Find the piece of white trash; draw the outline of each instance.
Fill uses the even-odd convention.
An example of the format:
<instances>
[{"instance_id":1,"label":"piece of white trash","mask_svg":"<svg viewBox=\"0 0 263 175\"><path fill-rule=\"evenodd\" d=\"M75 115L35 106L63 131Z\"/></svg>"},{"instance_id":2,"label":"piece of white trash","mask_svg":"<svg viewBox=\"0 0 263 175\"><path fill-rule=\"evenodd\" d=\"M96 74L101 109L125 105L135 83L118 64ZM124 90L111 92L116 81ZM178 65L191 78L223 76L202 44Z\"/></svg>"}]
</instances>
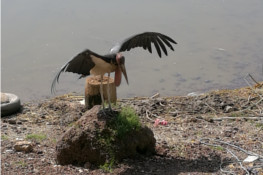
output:
<instances>
[{"instance_id":1,"label":"piece of white trash","mask_svg":"<svg viewBox=\"0 0 263 175\"><path fill-rule=\"evenodd\" d=\"M248 156L247 158L243 160L244 163L248 163L253 162L259 158L258 156Z\"/></svg>"},{"instance_id":2,"label":"piece of white trash","mask_svg":"<svg viewBox=\"0 0 263 175\"><path fill-rule=\"evenodd\" d=\"M85 100L84 98L81 102L80 100L80 104L82 105L85 105Z\"/></svg>"}]
</instances>

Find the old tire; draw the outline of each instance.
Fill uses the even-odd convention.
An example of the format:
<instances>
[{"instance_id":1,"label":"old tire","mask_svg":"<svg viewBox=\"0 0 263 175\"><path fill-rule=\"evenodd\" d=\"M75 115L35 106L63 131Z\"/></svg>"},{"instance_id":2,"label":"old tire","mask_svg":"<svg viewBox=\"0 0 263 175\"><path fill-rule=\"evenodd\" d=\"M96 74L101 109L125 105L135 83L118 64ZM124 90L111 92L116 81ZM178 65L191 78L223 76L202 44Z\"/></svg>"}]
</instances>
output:
<instances>
[{"instance_id":1,"label":"old tire","mask_svg":"<svg viewBox=\"0 0 263 175\"><path fill-rule=\"evenodd\" d=\"M8 99L8 101L6 103L2 103L1 101L1 117L5 116L10 115L18 111L19 109L20 111L21 105L19 97L13 94L9 93L4 93L4 94Z\"/></svg>"}]
</instances>

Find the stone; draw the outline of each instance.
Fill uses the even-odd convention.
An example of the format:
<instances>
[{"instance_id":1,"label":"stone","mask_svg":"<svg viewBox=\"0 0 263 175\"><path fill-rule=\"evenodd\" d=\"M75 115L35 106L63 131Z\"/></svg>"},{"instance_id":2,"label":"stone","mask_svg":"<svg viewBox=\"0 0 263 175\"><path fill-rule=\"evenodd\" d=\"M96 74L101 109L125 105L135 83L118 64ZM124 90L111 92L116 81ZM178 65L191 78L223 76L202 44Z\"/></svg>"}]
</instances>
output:
<instances>
[{"instance_id":1,"label":"stone","mask_svg":"<svg viewBox=\"0 0 263 175\"><path fill-rule=\"evenodd\" d=\"M224 113L225 111L225 113L229 113L234 111L234 108L230 106L226 106L225 109Z\"/></svg>"},{"instance_id":2,"label":"stone","mask_svg":"<svg viewBox=\"0 0 263 175\"><path fill-rule=\"evenodd\" d=\"M94 106L91 110L87 111L78 121L74 123L72 127L67 130L57 142L56 147L56 155L57 163L62 165L73 164L73 165L86 166L91 164L96 166L101 165L108 161L114 160L115 161L120 161L125 158L131 158L141 154L146 155L150 155L155 153L155 145L156 141L154 137L153 133L147 126L143 126L138 130L134 130L128 133L121 139L116 137L116 138L107 137L110 132L111 134L111 129L108 124L112 121L118 112L116 111L100 111L100 106Z\"/></svg>"},{"instance_id":3,"label":"stone","mask_svg":"<svg viewBox=\"0 0 263 175\"><path fill-rule=\"evenodd\" d=\"M19 141L15 143L14 148L16 151L28 153L32 151L33 150L33 146L31 142L27 141Z\"/></svg>"},{"instance_id":4,"label":"stone","mask_svg":"<svg viewBox=\"0 0 263 175\"><path fill-rule=\"evenodd\" d=\"M10 124L16 124L16 119L9 119L8 122Z\"/></svg>"}]
</instances>

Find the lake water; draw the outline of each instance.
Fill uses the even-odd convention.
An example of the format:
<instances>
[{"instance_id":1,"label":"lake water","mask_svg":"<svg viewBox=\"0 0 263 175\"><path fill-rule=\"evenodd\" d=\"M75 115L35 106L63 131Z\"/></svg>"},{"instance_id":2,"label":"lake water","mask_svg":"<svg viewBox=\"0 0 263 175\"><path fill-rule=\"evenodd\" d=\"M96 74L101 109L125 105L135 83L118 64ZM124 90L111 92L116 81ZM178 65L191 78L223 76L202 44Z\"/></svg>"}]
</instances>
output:
<instances>
[{"instance_id":1,"label":"lake water","mask_svg":"<svg viewBox=\"0 0 263 175\"><path fill-rule=\"evenodd\" d=\"M75 55L87 48L101 54L106 54L113 44L134 34L146 31L154 31L163 33L171 37L178 42L174 52L169 52L168 57L158 58L157 53L151 54L141 49L136 49L122 54L126 57L126 67L129 79L129 86L124 80L117 90L118 98L122 98L138 96L150 96L158 92L163 96L170 96L183 95L195 91L201 92L213 89L236 88L246 85L244 78L248 73L252 74L256 80L263 81L262 65L263 61L263 0L257 0L156 0L134 1L116 0L109 1L105 0L79 0L75 1L69 0L2 0L2 26L1 91L17 94L23 102L51 97L50 89L52 81L59 68ZM61 76L60 83L57 87L57 95L71 92L84 93L85 79L78 80L78 76L70 73L65 73Z\"/></svg>"}]
</instances>

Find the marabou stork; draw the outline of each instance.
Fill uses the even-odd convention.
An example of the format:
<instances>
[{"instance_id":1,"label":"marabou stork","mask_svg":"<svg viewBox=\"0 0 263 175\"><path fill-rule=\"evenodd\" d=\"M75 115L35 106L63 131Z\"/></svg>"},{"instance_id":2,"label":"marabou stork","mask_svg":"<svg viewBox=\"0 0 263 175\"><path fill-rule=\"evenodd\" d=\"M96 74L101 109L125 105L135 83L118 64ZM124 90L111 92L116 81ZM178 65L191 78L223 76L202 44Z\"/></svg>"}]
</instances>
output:
<instances>
[{"instance_id":1,"label":"marabou stork","mask_svg":"<svg viewBox=\"0 0 263 175\"><path fill-rule=\"evenodd\" d=\"M146 33L137 34L130 37L126 39L112 47L109 54L105 55L100 55L92 51L87 49L80 53L64 65L59 71L56 75L52 83L51 92L53 93L55 89L55 84L59 82L59 77L62 72L69 72L76 73L82 75L78 78L82 78L91 74L97 76L95 75L100 75L101 77L100 91L103 107L105 110L102 86L103 75L108 72L108 85L107 87L108 99L110 99L109 94L110 96L109 89L109 78L111 72L115 72L115 76L114 81L116 86L119 86L121 82L121 73L122 71L128 85L128 79L125 66L125 59L120 52L129 51L134 48L141 47L146 50L147 49L151 54L152 52L151 44L153 43L155 47L160 58L162 57L162 50L166 56L167 52L165 45L169 47L170 49L174 51L172 44L177 44L173 39L163 34L154 32L144 32ZM109 108L111 109L110 101L109 103Z\"/></svg>"}]
</instances>

